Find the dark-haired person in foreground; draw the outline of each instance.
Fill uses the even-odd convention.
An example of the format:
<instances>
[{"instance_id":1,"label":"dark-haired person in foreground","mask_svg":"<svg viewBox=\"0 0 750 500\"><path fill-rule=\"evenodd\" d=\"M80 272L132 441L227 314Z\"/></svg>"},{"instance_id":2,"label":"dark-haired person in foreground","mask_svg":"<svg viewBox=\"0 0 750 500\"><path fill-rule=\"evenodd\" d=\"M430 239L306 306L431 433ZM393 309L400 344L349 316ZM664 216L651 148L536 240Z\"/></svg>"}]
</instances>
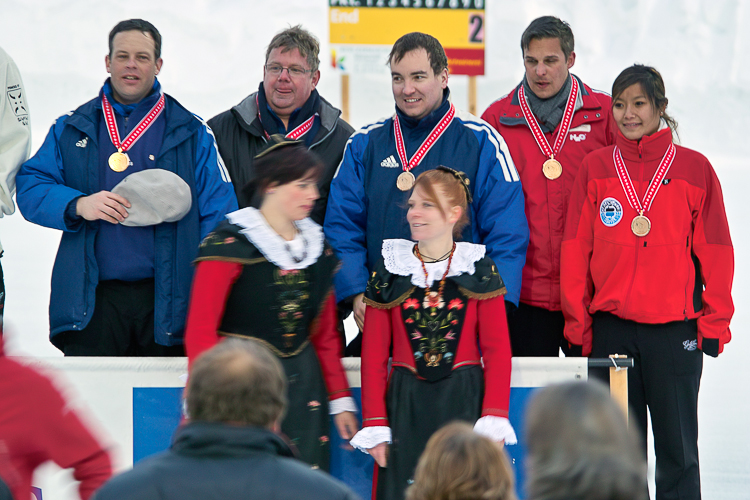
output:
<instances>
[{"instance_id":1,"label":"dark-haired person in foreground","mask_svg":"<svg viewBox=\"0 0 750 500\"><path fill-rule=\"evenodd\" d=\"M294 443L301 459L324 470L329 469L329 413L333 414L339 432L344 439L350 439L359 427L353 412L357 412L341 362L342 343L337 331L336 301L331 280L339 262L324 238L322 228L308 217L318 197L317 182L324 167L319 158L302 143L275 135L270 138L272 145L254 160L256 177L246 188L245 192L259 192L261 197L260 208L247 207L227 215L227 219L201 243L187 324L186 349L190 364L204 351L226 337L255 338L271 349L281 360L289 381L289 404L287 414L281 422L281 429Z\"/></svg>"},{"instance_id":2,"label":"dark-haired person in foreground","mask_svg":"<svg viewBox=\"0 0 750 500\"><path fill-rule=\"evenodd\" d=\"M134 469L114 478L102 487L96 495L96 500L223 500L231 499L258 500L354 500L358 498L350 489L324 472L310 469L308 465L296 460L287 444L277 434L287 403L285 394L286 380L283 369L276 356L258 342L244 339L228 339L200 356L193 364L186 392L188 422L175 432L171 448L167 451L139 462Z\"/></svg>"},{"instance_id":3,"label":"dark-haired person in foreground","mask_svg":"<svg viewBox=\"0 0 750 500\"><path fill-rule=\"evenodd\" d=\"M731 339L730 324L734 309L731 291L734 271L734 254L720 183L711 163L702 154L674 143L677 123L667 112L668 101L661 73L651 67L636 64L622 71L612 86L613 117L619 129L616 144L589 154L584 160L571 195L570 211L562 247L562 295L566 337L571 344L581 345L583 354L598 358L618 353L635 359L635 367L628 370L628 398L631 409L631 423L637 427L646 443L647 415L651 415L656 461L656 499L673 498L697 500L701 498L698 447L698 395L703 365L703 353L716 358ZM607 379L607 372L596 374Z\"/></svg>"},{"instance_id":4,"label":"dark-haired person in foreground","mask_svg":"<svg viewBox=\"0 0 750 500\"><path fill-rule=\"evenodd\" d=\"M556 17L546 16L534 20L522 34L521 43L525 74L521 83L509 93L489 106L481 117L489 123L505 138L521 179L530 234L529 243L522 275L520 302L517 310L509 309L509 325L513 356L558 356L561 345L567 354L572 353L563 335L564 321L560 298L560 250L571 189L582 160L589 152L613 143L615 131L611 116L610 99L607 94L592 89L569 71L575 63L574 36L569 25Z\"/></svg>"},{"instance_id":5,"label":"dark-haired person in foreground","mask_svg":"<svg viewBox=\"0 0 750 500\"><path fill-rule=\"evenodd\" d=\"M56 120L38 152L23 165L17 177L17 202L24 217L33 223L63 231L52 275L49 313L51 342L68 356L182 356L183 333L193 269L191 265L201 239L237 206L229 176L219 156L212 133L205 123L164 92L156 77L162 67L161 36L152 24L139 18L119 22L109 33L109 54L104 58L109 75L97 97Z\"/></svg>"},{"instance_id":6,"label":"dark-haired person in foreground","mask_svg":"<svg viewBox=\"0 0 750 500\"><path fill-rule=\"evenodd\" d=\"M529 403L526 413L527 458L526 463L527 476L526 491L528 500L647 500L646 462L640 450L639 436L635 429L629 428L622 410L611 397L606 387L600 381L554 384L536 392Z\"/></svg>"},{"instance_id":7,"label":"dark-haired person in foreground","mask_svg":"<svg viewBox=\"0 0 750 500\"><path fill-rule=\"evenodd\" d=\"M485 245L507 288L507 301L517 305L521 283L521 272L525 259L528 240L528 227L524 213L521 183L507 146L500 134L485 122L467 113L458 111L449 99L447 57L438 40L427 34L415 32L403 36L394 44L389 57L395 112L392 116L364 127L353 135L347 145L342 162L332 182L324 227L326 236L342 261L342 268L335 278L337 298L352 304L358 327L363 328L365 306L363 299L369 276L380 257L383 239L410 238L410 229L406 217L408 196L417 176L442 164L466 174L473 201L469 209L470 224L464 227L462 241Z\"/></svg>"}]
</instances>

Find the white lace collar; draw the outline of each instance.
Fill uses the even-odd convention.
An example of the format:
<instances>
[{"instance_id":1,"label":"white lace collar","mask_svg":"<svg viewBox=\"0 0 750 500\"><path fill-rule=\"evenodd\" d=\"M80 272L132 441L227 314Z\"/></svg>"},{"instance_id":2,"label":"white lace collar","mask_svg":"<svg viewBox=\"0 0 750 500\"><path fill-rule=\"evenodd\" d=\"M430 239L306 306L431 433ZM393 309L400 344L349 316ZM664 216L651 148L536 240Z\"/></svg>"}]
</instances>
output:
<instances>
[{"instance_id":1,"label":"white lace collar","mask_svg":"<svg viewBox=\"0 0 750 500\"><path fill-rule=\"evenodd\" d=\"M268 260L283 270L304 269L315 263L322 252L324 239L322 228L308 217L295 222L298 232L293 242L288 242L272 229L258 209L247 207L226 215L229 222L242 228L241 232L264 256ZM298 248L302 248L306 239L307 255L302 261L296 263L287 249L285 244Z\"/></svg>"},{"instance_id":2,"label":"white lace collar","mask_svg":"<svg viewBox=\"0 0 750 500\"><path fill-rule=\"evenodd\" d=\"M421 288L426 288L425 277L420 260L414 255L413 250L415 243L411 241L402 239L388 239L383 241L382 252L386 269L393 274L404 276L411 276L411 283ZM464 274L473 274L475 270L475 263L483 258L486 250L484 245L462 242L457 242L448 277ZM438 262L425 264L429 279L429 284L440 280L445 272L448 264L448 258Z\"/></svg>"}]
</instances>

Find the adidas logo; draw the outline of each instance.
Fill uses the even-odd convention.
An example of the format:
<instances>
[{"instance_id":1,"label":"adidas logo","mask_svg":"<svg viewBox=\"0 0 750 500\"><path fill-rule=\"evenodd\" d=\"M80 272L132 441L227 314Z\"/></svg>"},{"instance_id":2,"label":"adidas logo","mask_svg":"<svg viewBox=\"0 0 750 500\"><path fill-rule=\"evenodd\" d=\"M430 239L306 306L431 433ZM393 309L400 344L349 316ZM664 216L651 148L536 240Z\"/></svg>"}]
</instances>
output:
<instances>
[{"instance_id":1,"label":"adidas logo","mask_svg":"<svg viewBox=\"0 0 750 500\"><path fill-rule=\"evenodd\" d=\"M81 148L85 148L87 146L88 138L89 137L85 137L85 138L77 142L76 141L76 146Z\"/></svg>"},{"instance_id":2,"label":"adidas logo","mask_svg":"<svg viewBox=\"0 0 750 500\"><path fill-rule=\"evenodd\" d=\"M400 166L398 162L396 160L393 155L392 155L382 161L380 165L383 167L390 168L399 168Z\"/></svg>"}]
</instances>

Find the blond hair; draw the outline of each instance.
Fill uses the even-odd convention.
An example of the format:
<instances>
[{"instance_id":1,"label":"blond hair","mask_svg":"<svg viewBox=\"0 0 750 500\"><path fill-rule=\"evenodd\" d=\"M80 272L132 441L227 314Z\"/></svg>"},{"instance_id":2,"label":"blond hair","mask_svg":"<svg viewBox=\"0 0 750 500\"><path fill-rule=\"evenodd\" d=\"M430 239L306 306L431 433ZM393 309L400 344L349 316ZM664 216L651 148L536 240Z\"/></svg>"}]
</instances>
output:
<instances>
[{"instance_id":1,"label":"blond hair","mask_svg":"<svg viewBox=\"0 0 750 500\"><path fill-rule=\"evenodd\" d=\"M407 489L406 500L516 500L514 489L514 476L504 451L500 445L474 432L472 426L465 422L453 422L438 430L429 440L416 468L413 484Z\"/></svg>"}]
</instances>

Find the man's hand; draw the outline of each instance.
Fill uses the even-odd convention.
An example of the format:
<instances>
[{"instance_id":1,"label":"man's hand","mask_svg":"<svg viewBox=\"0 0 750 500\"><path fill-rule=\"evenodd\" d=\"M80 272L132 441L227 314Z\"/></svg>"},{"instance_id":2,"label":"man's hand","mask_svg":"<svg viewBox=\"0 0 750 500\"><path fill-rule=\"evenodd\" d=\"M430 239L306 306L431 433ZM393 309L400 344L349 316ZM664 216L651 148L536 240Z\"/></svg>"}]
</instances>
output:
<instances>
[{"instance_id":1,"label":"man's hand","mask_svg":"<svg viewBox=\"0 0 750 500\"><path fill-rule=\"evenodd\" d=\"M353 438L356 433L359 429L359 424L357 418L352 412L346 411L334 415L334 422L341 438L348 441Z\"/></svg>"},{"instance_id":2,"label":"man's hand","mask_svg":"<svg viewBox=\"0 0 750 500\"><path fill-rule=\"evenodd\" d=\"M80 216L89 221L102 220L115 224L122 222L128 215L126 208L130 208L130 203L123 196L106 191L101 191L88 196L79 198L76 203L76 215Z\"/></svg>"},{"instance_id":3,"label":"man's hand","mask_svg":"<svg viewBox=\"0 0 750 500\"><path fill-rule=\"evenodd\" d=\"M387 443L381 443L372 448L368 450L369 454L373 457L380 467L386 468L387 464L388 447Z\"/></svg>"},{"instance_id":4,"label":"man's hand","mask_svg":"<svg viewBox=\"0 0 750 500\"><path fill-rule=\"evenodd\" d=\"M360 293L354 297L353 302L353 312L355 321L360 331L363 331L364 321L366 306L363 300L364 293Z\"/></svg>"}]
</instances>

